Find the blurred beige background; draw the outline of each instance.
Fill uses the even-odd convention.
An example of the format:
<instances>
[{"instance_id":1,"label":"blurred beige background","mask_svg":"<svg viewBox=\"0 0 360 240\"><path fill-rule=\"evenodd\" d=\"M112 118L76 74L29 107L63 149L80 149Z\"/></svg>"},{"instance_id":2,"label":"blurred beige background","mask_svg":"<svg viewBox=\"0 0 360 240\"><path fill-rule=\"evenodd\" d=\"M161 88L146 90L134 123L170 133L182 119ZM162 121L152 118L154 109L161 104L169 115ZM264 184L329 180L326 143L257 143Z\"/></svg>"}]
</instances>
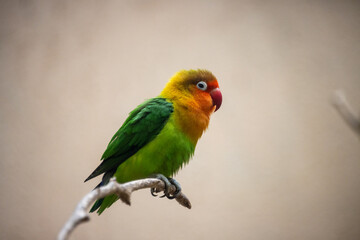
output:
<instances>
[{"instance_id":1,"label":"blurred beige background","mask_svg":"<svg viewBox=\"0 0 360 240\"><path fill-rule=\"evenodd\" d=\"M145 99L155 96L161 91L170 76L180 69L207 68L217 76L224 96L223 107L212 117L210 127L199 143L194 159L176 177L194 206L188 211L175 202L151 197L149 191L136 192L133 196L131 208L119 202L99 217L93 214L90 222L77 228L71 239L252 239L257 240L308 239L360 239L360 140L344 122L330 104L329 98L335 89L343 88L355 109L360 110L360 2L356 1L81 1L9 1L0 2L0 133L0 188L0 239L53 239L72 212L78 201L97 184L98 180L82 182L96 166L108 142L131 110Z\"/></svg>"}]
</instances>

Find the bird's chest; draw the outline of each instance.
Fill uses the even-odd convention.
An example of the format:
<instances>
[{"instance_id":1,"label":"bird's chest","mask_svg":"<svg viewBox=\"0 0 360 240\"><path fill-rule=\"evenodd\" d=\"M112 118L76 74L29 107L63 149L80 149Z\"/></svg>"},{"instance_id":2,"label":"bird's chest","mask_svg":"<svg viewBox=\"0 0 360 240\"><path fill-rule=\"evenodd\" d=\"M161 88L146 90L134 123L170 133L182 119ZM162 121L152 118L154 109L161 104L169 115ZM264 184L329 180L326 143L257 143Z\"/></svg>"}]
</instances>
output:
<instances>
[{"instance_id":1,"label":"bird's chest","mask_svg":"<svg viewBox=\"0 0 360 240\"><path fill-rule=\"evenodd\" d=\"M158 136L151 142L146 150L143 149L149 153L148 157L151 158L154 165L154 171L157 171L167 176L171 176L177 172L183 165L187 163L193 154L195 149L195 145L190 140L179 128L175 123L173 119L169 119L168 123L166 124L164 128Z\"/></svg>"},{"instance_id":2,"label":"bird's chest","mask_svg":"<svg viewBox=\"0 0 360 240\"><path fill-rule=\"evenodd\" d=\"M193 154L195 149L195 145L189 139L176 125L173 119L171 117L158 136L141 149L135 154L118 167L117 175L118 181L123 182L135 179L147 177L153 174L159 173L169 177L175 174L183 165L187 163Z\"/></svg>"}]
</instances>

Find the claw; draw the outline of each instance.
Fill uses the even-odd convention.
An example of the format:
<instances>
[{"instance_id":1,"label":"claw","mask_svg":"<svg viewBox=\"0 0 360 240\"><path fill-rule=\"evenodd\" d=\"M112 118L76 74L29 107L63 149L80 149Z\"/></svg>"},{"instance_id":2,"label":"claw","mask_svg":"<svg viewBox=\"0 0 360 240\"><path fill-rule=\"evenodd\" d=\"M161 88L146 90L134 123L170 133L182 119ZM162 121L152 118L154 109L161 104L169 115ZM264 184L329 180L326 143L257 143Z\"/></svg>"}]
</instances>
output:
<instances>
[{"instance_id":1,"label":"claw","mask_svg":"<svg viewBox=\"0 0 360 240\"><path fill-rule=\"evenodd\" d=\"M159 195L155 194L156 190L155 192L155 188L151 188L150 191L151 189L151 195L155 197Z\"/></svg>"},{"instance_id":2,"label":"claw","mask_svg":"<svg viewBox=\"0 0 360 240\"><path fill-rule=\"evenodd\" d=\"M168 199L172 199L176 198L181 191L181 189L180 185L175 179L171 178L167 178L161 174L155 174L150 177L153 177L163 181L165 186L164 193L164 195L160 196L160 198L167 197ZM172 194L169 193L169 190L171 185L174 185L176 189L176 191ZM155 195L156 190L155 188L151 188L151 195L155 197L155 196L159 196L156 194Z\"/></svg>"},{"instance_id":3,"label":"claw","mask_svg":"<svg viewBox=\"0 0 360 240\"><path fill-rule=\"evenodd\" d=\"M163 195L158 198L163 198L167 196L168 195L164 194Z\"/></svg>"},{"instance_id":4,"label":"claw","mask_svg":"<svg viewBox=\"0 0 360 240\"><path fill-rule=\"evenodd\" d=\"M165 187L164 191L164 195L160 197L163 197L169 195L168 192L168 190L171 185L170 181L163 175L161 174L154 174L150 176L158 179L164 182ZM151 192L152 196L159 196L155 194L155 189L153 188L151 188Z\"/></svg>"},{"instance_id":5,"label":"claw","mask_svg":"<svg viewBox=\"0 0 360 240\"><path fill-rule=\"evenodd\" d=\"M174 179L172 178L170 178L168 179L171 184L175 186L176 189L174 193L171 196L170 194L168 195L167 196L168 199L173 199L177 197L181 191L181 187L179 183Z\"/></svg>"}]
</instances>

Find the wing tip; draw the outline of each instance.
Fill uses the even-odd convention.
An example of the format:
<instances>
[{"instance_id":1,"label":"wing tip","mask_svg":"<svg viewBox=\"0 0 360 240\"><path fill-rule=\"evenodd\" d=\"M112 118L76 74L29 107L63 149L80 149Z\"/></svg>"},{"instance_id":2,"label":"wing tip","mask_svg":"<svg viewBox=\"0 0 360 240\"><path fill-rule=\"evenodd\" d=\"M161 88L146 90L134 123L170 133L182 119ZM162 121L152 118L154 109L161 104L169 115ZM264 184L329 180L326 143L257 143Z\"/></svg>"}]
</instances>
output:
<instances>
[{"instance_id":1,"label":"wing tip","mask_svg":"<svg viewBox=\"0 0 360 240\"><path fill-rule=\"evenodd\" d=\"M86 182L91 179L101 174L102 173L98 174L94 171L94 172L89 175L84 181L85 182Z\"/></svg>"}]
</instances>

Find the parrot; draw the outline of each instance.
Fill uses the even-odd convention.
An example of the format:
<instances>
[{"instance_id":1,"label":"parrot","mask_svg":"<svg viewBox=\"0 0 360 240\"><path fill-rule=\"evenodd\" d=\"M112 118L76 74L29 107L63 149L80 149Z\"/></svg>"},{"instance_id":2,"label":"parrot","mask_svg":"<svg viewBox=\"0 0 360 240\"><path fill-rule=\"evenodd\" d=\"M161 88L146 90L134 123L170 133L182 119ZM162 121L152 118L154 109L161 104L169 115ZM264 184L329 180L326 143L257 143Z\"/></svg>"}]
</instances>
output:
<instances>
[{"instance_id":1,"label":"parrot","mask_svg":"<svg viewBox=\"0 0 360 240\"><path fill-rule=\"evenodd\" d=\"M175 185L177 194L181 188L172 178L192 157L199 139L208 127L211 114L219 109L222 103L222 96L217 79L210 71L202 69L181 70L173 75L157 97L146 100L131 112L118 131L114 134L101 158L101 164L86 178L85 182L102 174L102 180L94 189L106 185L114 176L117 182L123 183L152 176L159 177L166 185L171 184ZM96 201L89 212L97 211L99 215L120 198L114 194ZM169 198L175 198L168 193L165 188L164 194Z\"/></svg>"}]
</instances>

